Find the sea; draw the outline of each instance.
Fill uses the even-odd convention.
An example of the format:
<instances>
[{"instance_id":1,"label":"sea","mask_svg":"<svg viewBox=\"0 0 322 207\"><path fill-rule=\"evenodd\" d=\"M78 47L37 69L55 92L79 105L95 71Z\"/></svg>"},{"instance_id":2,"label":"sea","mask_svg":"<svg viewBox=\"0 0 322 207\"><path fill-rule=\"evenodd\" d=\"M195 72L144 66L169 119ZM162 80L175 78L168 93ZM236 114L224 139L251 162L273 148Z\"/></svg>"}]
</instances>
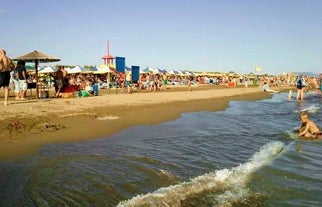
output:
<instances>
[{"instance_id":1,"label":"sea","mask_svg":"<svg viewBox=\"0 0 322 207\"><path fill-rule=\"evenodd\" d=\"M296 131L300 124L299 111L308 111L311 119L322 127L321 105L322 95L315 92L307 92L304 101L288 100L288 93L273 94L270 98L256 101L231 101L224 111L202 111L182 114L179 118L156 125L144 125L128 128L112 136L81 142L45 145L35 154L0 163L0 207L16 206L99 206L136 207L193 207L213 206L228 207L240 206L289 207L322 207L322 140L305 140L297 138Z\"/></svg>"}]
</instances>

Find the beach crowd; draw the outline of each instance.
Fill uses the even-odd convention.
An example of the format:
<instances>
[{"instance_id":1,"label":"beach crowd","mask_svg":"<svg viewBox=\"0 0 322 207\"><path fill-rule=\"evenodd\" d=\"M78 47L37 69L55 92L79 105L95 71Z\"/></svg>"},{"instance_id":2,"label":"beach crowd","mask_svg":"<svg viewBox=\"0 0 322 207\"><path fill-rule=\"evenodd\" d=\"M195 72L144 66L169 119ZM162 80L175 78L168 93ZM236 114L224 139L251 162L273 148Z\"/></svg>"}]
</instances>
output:
<instances>
[{"instance_id":1,"label":"beach crowd","mask_svg":"<svg viewBox=\"0 0 322 207\"><path fill-rule=\"evenodd\" d=\"M221 85L229 88L240 87L258 86L262 87L265 92L273 91L268 87L287 86L294 86L294 89L297 90L297 100L303 100L303 91L315 89L322 91L322 74L314 77L290 74L274 75L246 74L244 75L232 73L202 74L198 73L176 74L171 74L164 72L156 73L151 71L140 73L139 77L136 81L131 74L131 70L127 70L123 73L114 70L110 73L106 74L82 73L68 73L63 65L57 66L56 72L52 73L42 74L38 77L33 73L28 73L25 67L25 61L19 60L16 64L7 56L5 50L1 49L0 52L1 57L0 61L0 80L3 80L0 86L5 88L5 97L4 104L7 105L8 101L9 88L13 89L16 100L22 100L26 99L26 92L28 88L35 88L36 84L41 85L40 89L48 90L51 86L55 88L55 97L85 97L98 95L101 88L105 88L110 89L115 88L119 88L121 93L131 93L135 91L148 91L152 92L163 91L167 89L169 85L187 86L187 90L191 91L193 86L204 84ZM43 97L48 98L48 95Z\"/></svg>"},{"instance_id":2,"label":"beach crowd","mask_svg":"<svg viewBox=\"0 0 322 207\"><path fill-rule=\"evenodd\" d=\"M191 74L178 74L146 72L140 73L138 79L133 79L133 74L126 69L124 74L114 71L106 74L84 73L71 73L62 65L58 65L55 72L37 74L34 70L32 72L27 70L23 61L15 62L7 56L5 51L0 49L0 87L4 89L0 97L3 101L1 121L3 128L0 136L4 144L0 152L0 157L7 157L19 154L15 149L25 149L19 146L19 141L29 146L38 146L53 141L55 136L60 141L62 136L72 140L86 139L105 136L127 127L139 124L156 123L172 119L187 111L210 110L221 110L226 107L227 101L232 100L236 97L247 100L267 97L267 93L262 92L265 83L273 89L291 88L294 92L298 90L308 91L313 90L321 91L322 74L314 77L305 75L301 76L294 74L269 75L265 74L246 74L202 72ZM27 97L26 91L33 89L38 86L41 93L51 87L51 96L41 96L36 99L31 95ZM310 131L319 134L307 117L302 117L302 133ZM103 89L109 90L131 95L103 95ZM303 87L299 90L297 80L301 77ZM8 96L14 96L9 99L13 101L8 104ZM83 127L79 128L79 123L85 123ZM74 98L91 96L94 98ZM13 137L15 141L19 138L18 142L11 142ZM51 133L58 130L62 133ZM107 121L114 117L113 122ZM171 104L175 102L180 102L180 104ZM107 127L97 127L103 125ZM30 144L33 140L35 144ZM141 114L150 114L145 116Z\"/></svg>"}]
</instances>

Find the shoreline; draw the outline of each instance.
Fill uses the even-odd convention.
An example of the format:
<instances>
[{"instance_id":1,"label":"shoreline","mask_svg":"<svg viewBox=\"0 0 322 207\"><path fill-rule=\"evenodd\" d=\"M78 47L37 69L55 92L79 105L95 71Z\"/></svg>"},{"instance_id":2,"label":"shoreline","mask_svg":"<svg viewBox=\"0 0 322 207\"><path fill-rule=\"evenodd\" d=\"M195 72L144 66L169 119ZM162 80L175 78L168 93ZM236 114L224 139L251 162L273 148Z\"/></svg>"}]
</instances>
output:
<instances>
[{"instance_id":1,"label":"shoreline","mask_svg":"<svg viewBox=\"0 0 322 207\"><path fill-rule=\"evenodd\" d=\"M15 102L8 106L1 106L1 116L0 121L2 128L0 135L0 160L9 160L35 153L42 146L47 144L56 143L76 142L78 141L96 139L110 136L123 130L130 127L142 125L152 125L177 119L182 113L204 111L219 111L227 108L229 101L251 101L269 98L272 94L265 93L260 89L256 87L244 88L219 88L210 87L206 88L193 88L193 92L186 91L186 88L174 90L155 92L147 92L128 94L103 94L99 96L83 98L36 100L31 99L21 102Z\"/></svg>"}]
</instances>

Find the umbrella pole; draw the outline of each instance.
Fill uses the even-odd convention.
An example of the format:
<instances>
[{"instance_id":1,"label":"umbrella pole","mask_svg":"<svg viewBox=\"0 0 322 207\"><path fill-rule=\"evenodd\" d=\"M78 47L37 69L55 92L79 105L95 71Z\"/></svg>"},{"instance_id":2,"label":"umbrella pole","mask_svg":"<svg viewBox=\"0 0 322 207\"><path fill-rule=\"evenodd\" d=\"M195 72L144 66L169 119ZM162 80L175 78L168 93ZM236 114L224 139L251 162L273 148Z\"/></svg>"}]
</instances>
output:
<instances>
[{"instance_id":1,"label":"umbrella pole","mask_svg":"<svg viewBox=\"0 0 322 207\"><path fill-rule=\"evenodd\" d=\"M36 98L40 99L39 98L39 94L38 79L38 67L39 61L37 60L35 60L35 65L36 79Z\"/></svg>"}]
</instances>

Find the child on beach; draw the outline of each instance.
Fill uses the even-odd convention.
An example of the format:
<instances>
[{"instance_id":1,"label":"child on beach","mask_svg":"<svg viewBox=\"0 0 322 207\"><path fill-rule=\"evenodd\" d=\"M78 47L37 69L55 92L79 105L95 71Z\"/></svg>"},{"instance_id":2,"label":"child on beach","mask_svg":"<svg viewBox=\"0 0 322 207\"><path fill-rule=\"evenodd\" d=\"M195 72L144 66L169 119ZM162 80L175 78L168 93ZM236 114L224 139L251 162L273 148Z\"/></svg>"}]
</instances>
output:
<instances>
[{"instance_id":1,"label":"child on beach","mask_svg":"<svg viewBox=\"0 0 322 207\"><path fill-rule=\"evenodd\" d=\"M288 98L290 101L293 97L292 92L292 90L289 90Z\"/></svg>"},{"instance_id":2,"label":"child on beach","mask_svg":"<svg viewBox=\"0 0 322 207\"><path fill-rule=\"evenodd\" d=\"M322 139L322 131L320 131L319 127L312 121L309 118L308 112L304 111L306 112L301 112L299 116L301 122L301 126L300 127L298 136L305 138L316 139Z\"/></svg>"},{"instance_id":3,"label":"child on beach","mask_svg":"<svg viewBox=\"0 0 322 207\"><path fill-rule=\"evenodd\" d=\"M275 93L280 93L280 91L273 90L271 89L270 88L267 82L264 82L263 89L264 92Z\"/></svg>"}]
</instances>

